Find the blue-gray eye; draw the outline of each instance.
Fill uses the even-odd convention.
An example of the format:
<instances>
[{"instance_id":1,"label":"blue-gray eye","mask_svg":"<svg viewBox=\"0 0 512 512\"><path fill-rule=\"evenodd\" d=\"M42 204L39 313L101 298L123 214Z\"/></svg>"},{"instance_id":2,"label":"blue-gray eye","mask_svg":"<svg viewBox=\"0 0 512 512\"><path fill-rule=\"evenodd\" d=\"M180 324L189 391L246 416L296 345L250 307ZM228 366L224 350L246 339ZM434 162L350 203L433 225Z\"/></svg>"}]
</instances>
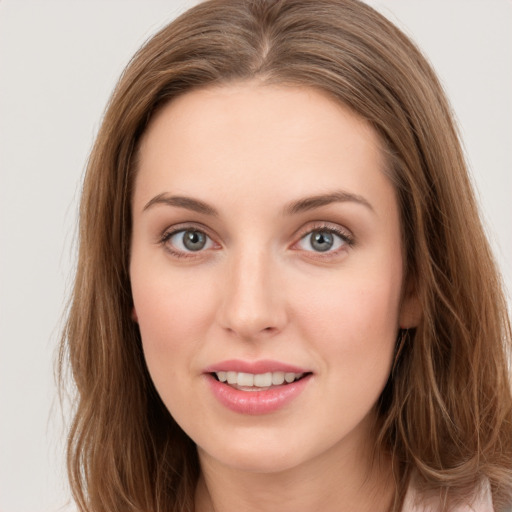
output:
<instances>
[{"instance_id":1,"label":"blue-gray eye","mask_svg":"<svg viewBox=\"0 0 512 512\"><path fill-rule=\"evenodd\" d=\"M299 242L299 246L303 251L325 252L338 249L347 243L343 237L330 230L322 229L315 230L303 236Z\"/></svg>"},{"instance_id":2,"label":"blue-gray eye","mask_svg":"<svg viewBox=\"0 0 512 512\"><path fill-rule=\"evenodd\" d=\"M181 230L176 232L169 237L169 243L176 249L183 252L195 252L210 248L212 245L212 241L206 234L200 231L191 229L189 230Z\"/></svg>"},{"instance_id":3,"label":"blue-gray eye","mask_svg":"<svg viewBox=\"0 0 512 512\"><path fill-rule=\"evenodd\" d=\"M311 236L311 245L315 250L320 252L324 252L331 249L334 244L334 238L332 233L324 232L314 232Z\"/></svg>"}]
</instances>

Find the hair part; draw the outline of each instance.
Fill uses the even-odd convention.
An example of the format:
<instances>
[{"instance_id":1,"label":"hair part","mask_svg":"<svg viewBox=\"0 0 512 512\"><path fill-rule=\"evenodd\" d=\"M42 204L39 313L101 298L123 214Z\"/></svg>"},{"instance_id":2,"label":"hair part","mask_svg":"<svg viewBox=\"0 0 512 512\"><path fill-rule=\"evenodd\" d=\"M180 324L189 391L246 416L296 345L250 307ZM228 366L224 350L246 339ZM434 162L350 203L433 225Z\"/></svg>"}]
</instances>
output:
<instances>
[{"instance_id":1,"label":"hair part","mask_svg":"<svg viewBox=\"0 0 512 512\"><path fill-rule=\"evenodd\" d=\"M430 65L406 36L376 11L358 0L211 0L194 7L155 35L131 60L112 95L88 163L80 210L79 251L75 284L60 353L60 371L69 362L78 397L68 443L68 470L73 494L81 511L192 511L199 468L194 444L176 424L158 396L145 365L138 328L131 318L132 304L129 274L131 223L131 199L137 167L137 149L140 138L157 110L180 95L201 87L248 80L316 88L345 105L371 124L381 138L400 207L407 280L422 307L422 319L417 328L403 333L393 371L378 404L380 421L376 434L376 452L391 453L397 490L393 511L400 508L412 471L425 492L440 492L446 505L469 499L472 489L486 477L490 482L496 511L512 501L512 410L509 367L511 329L500 279L480 219L450 107Z\"/></svg>"}]
</instances>

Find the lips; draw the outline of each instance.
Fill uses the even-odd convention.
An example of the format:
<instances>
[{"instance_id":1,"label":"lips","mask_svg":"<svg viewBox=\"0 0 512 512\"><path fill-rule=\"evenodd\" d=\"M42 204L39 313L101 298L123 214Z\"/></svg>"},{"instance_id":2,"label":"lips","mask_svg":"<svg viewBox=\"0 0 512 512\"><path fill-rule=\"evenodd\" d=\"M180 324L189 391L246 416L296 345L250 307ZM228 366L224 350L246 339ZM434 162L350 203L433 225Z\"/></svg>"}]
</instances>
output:
<instances>
[{"instance_id":1,"label":"lips","mask_svg":"<svg viewBox=\"0 0 512 512\"><path fill-rule=\"evenodd\" d=\"M218 401L232 411L243 414L261 414L270 413L282 408L301 393L311 379L312 373L306 369L275 361L264 361L250 362L235 360L230 360L213 365L204 371L211 390Z\"/></svg>"},{"instance_id":2,"label":"lips","mask_svg":"<svg viewBox=\"0 0 512 512\"><path fill-rule=\"evenodd\" d=\"M275 372L280 371L294 373L308 373L310 370L296 366L290 364L272 360L245 361L241 360L227 360L212 365L204 369L205 373L211 373L221 371L229 371L242 372L256 374L260 374L270 372Z\"/></svg>"},{"instance_id":3,"label":"lips","mask_svg":"<svg viewBox=\"0 0 512 512\"><path fill-rule=\"evenodd\" d=\"M213 372L219 382L226 382L230 385L239 389L252 387L259 388L268 388L272 386L277 386L282 385L285 383L289 384L303 377L305 373L299 373L279 371L275 372L268 372L259 374L255 374L243 372L225 371Z\"/></svg>"}]
</instances>

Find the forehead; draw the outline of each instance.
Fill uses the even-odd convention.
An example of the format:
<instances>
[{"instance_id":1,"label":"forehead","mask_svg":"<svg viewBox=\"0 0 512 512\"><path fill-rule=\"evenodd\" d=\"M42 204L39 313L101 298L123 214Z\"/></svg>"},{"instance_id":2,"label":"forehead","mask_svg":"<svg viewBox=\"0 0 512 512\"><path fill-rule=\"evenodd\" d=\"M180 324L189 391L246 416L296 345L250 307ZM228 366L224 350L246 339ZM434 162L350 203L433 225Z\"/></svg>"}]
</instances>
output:
<instances>
[{"instance_id":1,"label":"forehead","mask_svg":"<svg viewBox=\"0 0 512 512\"><path fill-rule=\"evenodd\" d=\"M331 189L343 187L354 193L378 193L387 180L383 172L385 163L379 137L370 125L350 110L321 91L307 87L264 85L253 83L240 83L197 90L184 94L162 108L155 116L141 140L136 188L136 196L148 196L164 192L184 192L233 198L242 197L247 201L247 191L255 201L260 195L285 200L288 196L321 193Z\"/></svg>"},{"instance_id":2,"label":"forehead","mask_svg":"<svg viewBox=\"0 0 512 512\"><path fill-rule=\"evenodd\" d=\"M246 135L250 136L250 145L268 143L277 131L280 139L303 137L312 138L315 134L329 142L322 130L336 128L330 133L338 145L350 144L354 150L356 139L369 143L366 152L371 144L374 150L380 150L380 140L373 128L368 123L346 106L321 90L310 87L291 85L273 85L250 81L245 82L200 88L181 95L162 107L152 119L142 139L141 149L147 146L148 139L156 139L155 131L162 135L179 138L181 143L194 138L216 138L222 134L219 129L232 128L231 137L241 142Z\"/></svg>"}]
</instances>

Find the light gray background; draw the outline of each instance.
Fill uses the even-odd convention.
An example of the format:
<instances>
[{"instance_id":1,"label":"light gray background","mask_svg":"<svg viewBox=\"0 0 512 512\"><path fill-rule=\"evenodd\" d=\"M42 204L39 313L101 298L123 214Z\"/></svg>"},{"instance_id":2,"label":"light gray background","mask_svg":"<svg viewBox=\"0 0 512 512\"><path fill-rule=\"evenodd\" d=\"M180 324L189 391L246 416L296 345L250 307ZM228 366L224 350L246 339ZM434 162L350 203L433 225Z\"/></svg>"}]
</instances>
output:
<instances>
[{"instance_id":1,"label":"light gray background","mask_svg":"<svg viewBox=\"0 0 512 512\"><path fill-rule=\"evenodd\" d=\"M24 512L66 510L67 491L62 460L65 432L56 397L52 366L61 324L61 317L70 283L74 259L73 241L82 172L108 97L122 69L137 48L155 31L195 1L66 0L58 1L0 0L0 385L0 512ZM488 230L508 286L512 291L512 147L512 2L508 0L375 0L369 1L415 39L437 69L457 114Z\"/></svg>"}]
</instances>

